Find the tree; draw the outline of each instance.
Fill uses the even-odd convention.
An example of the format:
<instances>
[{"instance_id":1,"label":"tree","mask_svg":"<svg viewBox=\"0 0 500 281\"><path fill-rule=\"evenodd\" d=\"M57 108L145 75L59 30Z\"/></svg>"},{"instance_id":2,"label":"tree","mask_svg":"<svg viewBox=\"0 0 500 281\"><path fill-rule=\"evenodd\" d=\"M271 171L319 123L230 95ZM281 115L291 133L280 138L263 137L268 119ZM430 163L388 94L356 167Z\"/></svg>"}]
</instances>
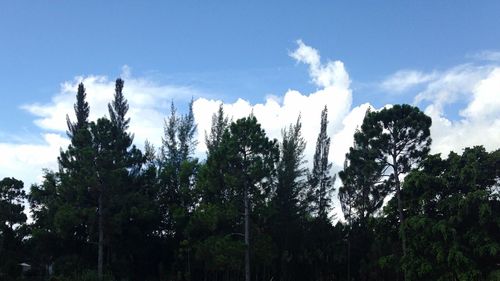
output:
<instances>
[{"instance_id":1,"label":"tree","mask_svg":"<svg viewBox=\"0 0 500 281\"><path fill-rule=\"evenodd\" d=\"M339 189L339 199L344 216L347 222L347 263L348 281L353 275L355 280L359 278L360 272L358 271L351 273L352 261L354 261L355 268L359 268L360 262L365 260L370 249L370 244L372 233L372 226L371 219L382 206L385 199L389 191L388 186L380 181L381 174L383 166L374 160L374 153L367 148L356 143L346 155L346 159L344 165L344 169L339 172L339 176L342 181L342 185Z\"/></svg>"},{"instance_id":2,"label":"tree","mask_svg":"<svg viewBox=\"0 0 500 281\"><path fill-rule=\"evenodd\" d=\"M369 220L382 206L385 198L390 191L388 186L379 180L382 176L383 166L376 159L377 154L364 143L355 143L346 155L346 157L343 170L339 172L339 176L342 182L338 195L342 210L345 218L348 224L347 244L348 250L347 249L348 281L351 277L351 247L353 238L360 237L365 240L369 231L368 224ZM357 241L354 246L359 248L363 241ZM357 262L366 256L357 256L355 260ZM363 249L360 253L366 253L368 249ZM353 232L353 227L355 230L354 237L350 237Z\"/></svg>"},{"instance_id":3,"label":"tree","mask_svg":"<svg viewBox=\"0 0 500 281\"><path fill-rule=\"evenodd\" d=\"M355 143L361 147L366 147L369 153L374 155L369 157L383 167L381 176L386 178L385 184L389 184L394 187L398 204L399 219L403 253L403 258L406 254L406 239L404 225L404 206L403 199L401 195L401 177L405 174L409 172L411 168L416 166L428 154L431 141L430 134L431 118L427 116L416 107L404 104L405 105L395 105L390 108L385 108L378 112L367 112L360 130L354 134Z\"/></svg>"},{"instance_id":4,"label":"tree","mask_svg":"<svg viewBox=\"0 0 500 281\"><path fill-rule=\"evenodd\" d=\"M98 278L102 280L104 269L104 251L106 246L108 250L108 263L116 276L134 274L129 266L137 255L125 246L131 247L130 238L126 233L150 218L139 217L138 209L146 212L152 207L145 203L152 199L138 182L145 159L140 151L133 144L133 135L127 132L130 120L126 115L129 107L123 93L124 80L117 79L115 85L115 93L114 98L108 106L110 119L101 118L91 124L91 131L93 140L94 166L96 170L94 186L98 192L97 204L98 216ZM116 258L112 256L113 252L117 253Z\"/></svg>"},{"instance_id":5,"label":"tree","mask_svg":"<svg viewBox=\"0 0 500 281\"><path fill-rule=\"evenodd\" d=\"M250 242L250 223L252 210L257 210L262 208L273 184L273 177L278 156L278 148L276 144L276 140L269 140L254 115L249 117L240 119L230 125L229 130L225 133L220 146L227 165L224 175L225 186L230 189L234 190L240 200L243 204L242 208L244 213L243 219L244 223L245 259L245 280L249 281L251 277L250 266L250 251L251 247Z\"/></svg>"},{"instance_id":6,"label":"tree","mask_svg":"<svg viewBox=\"0 0 500 281\"><path fill-rule=\"evenodd\" d=\"M83 83L79 83L76 98L76 102L74 106L75 114L76 118L76 122L72 122L69 117L69 115L66 115L68 130L67 135L72 139L77 132L82 129L86 129L88 124L88 120L90 109L87 101L86 100L86 93L85 88Z\"/></svg>"},{"instance_id":7,"label":"tree","mask_svg":"<svg viewBox=\"0 0 500 281\"><path fill-rule=\"evenodd\" d=\"M225 280L231 280L231 275L235 280L244 264L244 254L245 248L240 239L241 233L241 196L238 188L232 184L227 143L229 131L229 121L225 115L221 104L218 112L212 116L212 122L210 134L206 134L205 139L207 147L207 159L200 167L196 182L196 192L199 196L199 203L192 215L187 230L193 242L194 254L203 272L203 280L216 280L218 275L226 276ZM201 275L198 279L202 279Z\"/></svg>"},{"instance_id":8,"label":"tree","mask_svg":"<svg viewBox=\"0 0 500 281\"><path fill-rule=\"evenodd\" d=\"M111 185L116 183L111 182L111 178L115 178L109 173L117 174L120 168L125 168L127 165L127 150L132 143L133 139L126 131L131 120L125 116L128 111L128 104L123 94L124 81L120 78L115 81L115 92L113 101L107 105L110 117L110 121L103 118L92 124L92 131L94 138L95 165L97 169L98 211L98 279L103 280L104 255L105 235L105 205L111 200L108 197L108 202L104 202L106 196L110 196Z\"/></svg>"},{"instance_id":9,"label":"tree","mask_svg":"<svg viewBox=\"0 0 500 281\"><path fill-rule=\"evenodd\" d=\"M193 212L199 196L195 191L196 176L199 168L198 160L193 156L193 152L197 144L195 137L196 129L196 125L194 121L193 104L193 99L189 105L189 110L185 115L178 116L176 109L172 101L170 116L165 120L159 167L159 189L160 193L159 198L160 211L163 215L162 226L163 233L165 233L167 238L172 239L174 246L174 255L178 258L173 270L178 274L182 274L186 278L190 278L191 259L190 255L191 249L190 238L186 230L191 216Z\"/></svg>"},{"instance_id":10,"label":"tree","mask_svg":"<svg viewBox=\"0 0 500 281\"><path fill-rule=\"evenodd\" d=\"M108 183L112 183L112 175L109 173L115 170L113 158L113 127L110 121L105 118L101 118L91 124L91 130L93 139L94 163L96 171L95 175L96 179L94 188L98 191L98 196L97 208L98 214L98 253L97 272L99 281L103 281L104 261L105 231L105 222L107 214L105 210L106 202L110 195Z\"/></svg>"},{"instance_id":11,"label":"tree","mask_svg":"<svg viewBox=\"0 0 500 281\"><path fill-rule=\"evenodd\" d=\"M403 264L407 271L410 280L498 280L500 273L498 266L498 258L500 254L500 217L499 173L500 149L489 153L482 147L465 148L462 155L451 152L446 159L441 159L440 155L432 155L422 163L422 169L412 171L405 179L404 187L402 191L407 199L407 220L408 233L407 258Z\"/></svg>"},{"instance_id":12,"label":"tree","mask_svg":"<svg viewBox=\"0 0 500 281\"><path fill-rule=\"evenodd\" d=\"M71 141L67 149L62 150L58 158L59 169L56 173L46 171L43 184L39 186L32 186L32 211L36 205L41 206L39 210L33 212L35 217L41 218L35 224L36 232L35 241L52 245L58 240L62 247L45 248L45 253L40 253L42 257L49 257L42 260L47 265L54 262L57 270L61 272L69 270L79 270L87 266L84 261L88 256L88 251L91 246L89 242L93 231L94 207L91 188L95 173L93 160L92 139L89 129L89 115L90 109L86 99L86 93L84 85L79 83L74 106L76 120L73 122L67 114L66 119L68 128L67 133ZM78 264L78 268L72 266Z\"/></svg>"},{"instance_id":13,"label":"tree","mask_svg":"<svg viewBox=\"0 0 500 281\"><path fill-rule=\"evenodd\" d=\"M129 108L128 103L123 94L124 81L119 78L115 81L115 93L114 98L112 102L108 104L108 109L110 116L110 120L113 125L114 123L115 130L118 132L125 133L128 128L129 123L131 118L126 117Z\"/></svg>"},{"instance_id":14,"label":"tree","mask_svg":"<svg viewBox=\"0 0 500 281\"><path fill-rule=\"evenodd\" d=\"M274 208L276 209L276 214L273 220L273 227L275 238L279 251L277 267L278 267L277 278L280 280L289 280L291 277L291 266L292 262L296 262L299 255L299 250L301 235L304 231L301 228L301 221L304 217L305 202L303 202L302 198L305 192L306 185L305 178L307 169L303 167L305 162L304 157L304 152L306 144L301 132L302 126L300 115L295 124L291 124L289 127L282 130L282 141L280 145L280 158L277 167L277 177L276 194L273 199Z\"/></svg>"},{"instance_id":15,"label":"tree","mask_svg":"<svg viewBox=\"0 0 500 281\"><path fill-rule=\"evenodd\" d=\"M25 225L27 217L24 213L24 207L23 202L26 197L23 187L23 182L14 178L5 178L0 181L0 276L2 280L13 280L19 273L19 268L18 264L22 261L22 240L25 238L21 230Z\"/></svg>"},{"instance_id":16,"label":"tree","mask_svg":"<svg viewBox=\"0 0 500 281\"><path fill-rule=\"evenodd\" d=\"M380 181L384 167L381 163L376 161L377 152L361 144L355 143L354 147L350 148L349 152L346 154L346 158L343 170L338 173L342 181L342 185L339 189L339 197L342 209L344 213L344 217L351 223L358 221L364 224L371 217L381 208L384 200L390 191L388 185Z\"/></svg>"},{"instance_id":17,"label":"tree","mask_svg":"<svg viewBox=\"0 0 500 281\"><path fill-rule=\"evenodd\" d=\"M192 155L197 144L196 140L194 137L197 129L197 125L195 123L193 109L193 104L194 100L192 98L189 104L189 109L187 114L181 116L178 131L179 146L180 158L181 161L188 160Z\"/></svg>"},{"instance_id":18,"label":"tree","mask_svg":"<svg viewBox=\"0 0 500 281\"><path fill-rule=\"evenodd\" d=\"M320 132L317 139L316 148L313 160L313 168L311 173L308 178L308 181L310 186L309 197L312 202L312 209L317 216L323 219L328 218L328 213L331 202L330 196L333 191L333 185L335 181L335 177L330 176L330 172L332 165L328 160L330 145L330 138L327 134L327 128L328 122L327 118L328 112L326 105L321 114L321 119Z\"/></svg>"},{"instance_id":19,"label":"tree","mask_svg":"<svg viewBox=\"0 0 500 281\"><path fill-rule=\"evenodd\" d=\"M223 105L222 102L219 106L218 112L212 116L212 124L210 134L204 133L206 134L205 138L205 142L207 147L207 153L209 154L218 148L222 140L223 135L225 131L229 125L229 120L224 113Z\"/></svg>"}]
</instances>

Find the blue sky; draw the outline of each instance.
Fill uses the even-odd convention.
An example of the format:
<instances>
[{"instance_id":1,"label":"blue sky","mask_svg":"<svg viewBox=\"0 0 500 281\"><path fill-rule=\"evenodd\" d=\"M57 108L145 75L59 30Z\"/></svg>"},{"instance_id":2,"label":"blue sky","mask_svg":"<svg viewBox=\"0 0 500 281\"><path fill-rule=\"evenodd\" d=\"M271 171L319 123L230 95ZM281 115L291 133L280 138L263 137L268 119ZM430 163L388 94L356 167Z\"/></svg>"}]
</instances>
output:
<instances>
[{"instance_id":1,"label":"blue sky","mask_svg":"<svg viewBox=\"0 0 500 281\"><path fill-rule=\"evenodd\" d=\"M236 101L240 98L247 101L250 106L266 102L272 94L280 107L290 88L307 97L335 85L333 92L347 90L343 105L333 109L332 133L339 138L350 135L366 106L378 107L401 102L417 104L437 121L435 132L447 132L439 124L458 134L453 138L436 135L436 152L442 152L476 143L455 141L467 135L471 124L478 128L496 128L499 117L495 101L500 99L495 75L500 61L500 1L79 1L1 1L0 6L0 121L0 147L10 151L24 151L27 145L35 154L57 136L64 137L64 132L56 126L46 125L52 119L47 112L58 109L58 102L73 93L62 86L74 87L77 81L100 75L101 82L89 81L90 85L111 85L113 79L131 69L126 85L148 93L140 98L129 97L141 105L145 98L163 102L173 99L182 107L190 97L201 98L199 104L214 105L208 101L220 100L237 109ZM331 69L347 72L350 83L333 82L327 85L314 80L317 75L332 75L332 81L340 78L328 71L328 63L337 60L344 64ZM315 50L321 57L321 63L315 67L310 58L293 56L299 50ZM492 130L483 142L489 147L498 147L499 142L493 139L500 134ZM169 114L165 106L155 106L141 112ZM24 168L29 161L12 152L10 161L18 161ZM54 160L33 164L35 170ZM19 176L33 181L34 173ZM488 112L489 122L477 113ZM329 101L334 107L337 102L333 98ZM149 85L150 92L143 89L143 85ZM490 85L475 91L482 84ZM55 158L46 152L43 157ZM490 106L485 112L484 103Z\"/></svg>"},{"instance_id":2,"label":"blue sky","mask_svg":"<svg viewBox=\"0 0 500 281\"><path fill-rule=\"evenodd\" d=\"M358 88L374 82L400 69L413 68L424 70L442 69L465 61L465 56L484 50L498 49L500 45L500 2L496 1L245 1L79 1L51 1L49 5L43 1L3 1L0 5L0 65L0 93L8 98L1 106L2 117L14 115L12 105L48 99L61 82L83 74L119 75L122 65L130 65L138 75L153 73L164 79L208 88L215 93L229 96L238 94L259 102L263 93L278 93L290 88L307 89L311 86L303 72L287 55L287 51L294 48L295 40L301 39L321 51L323 57L343 60ZM369 98L373 90L367 89L365 94Z\"/></svg>"}]
</instances>

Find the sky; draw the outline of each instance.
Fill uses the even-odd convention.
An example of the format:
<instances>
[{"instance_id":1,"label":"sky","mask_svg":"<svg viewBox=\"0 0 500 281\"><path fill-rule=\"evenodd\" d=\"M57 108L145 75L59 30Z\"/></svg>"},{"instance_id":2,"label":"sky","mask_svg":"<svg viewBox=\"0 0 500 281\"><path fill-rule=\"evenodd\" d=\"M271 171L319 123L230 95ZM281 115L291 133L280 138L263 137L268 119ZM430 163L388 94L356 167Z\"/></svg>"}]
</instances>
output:
<instances>
[{"instance_id":1,"label":"sky","mask_svg":"<svg viewBox=\"0 0 500 281\"><path fill-rule=\"evenodd\" d=\"M333 174L342 167L345 154L352 143L352 135L368 108L375 110L398 103L407 103L417 106L432 118L432 152L447 155L450 150L459 152L466 146L483 145L489 150L500 148L500 1L93 1L0 1L0 179L7 176L22 179L26 186L40 181L44 168L56 169L59 150L67 146L65 115L72 115L77 83L84 82L91 108L91 119L105 116L107 104L112 98L115 78L122 77L125 81L124 93L130 104L131 130L139 147L147 139L158 146L161 142L163 120L169 113L169 105L172 100L182 112L193 97L199 140L196 155L204 157L204 132L210 127L210 117L222 101L228 114L235 118L243 117L253 111L270 136L279 139L282 128L295 120L301 114L307 143L306 158L311 162L322 108L327 104L329 111L329 133L332 138L330 158L333 162Z\"/></svg>"}]
</instances>

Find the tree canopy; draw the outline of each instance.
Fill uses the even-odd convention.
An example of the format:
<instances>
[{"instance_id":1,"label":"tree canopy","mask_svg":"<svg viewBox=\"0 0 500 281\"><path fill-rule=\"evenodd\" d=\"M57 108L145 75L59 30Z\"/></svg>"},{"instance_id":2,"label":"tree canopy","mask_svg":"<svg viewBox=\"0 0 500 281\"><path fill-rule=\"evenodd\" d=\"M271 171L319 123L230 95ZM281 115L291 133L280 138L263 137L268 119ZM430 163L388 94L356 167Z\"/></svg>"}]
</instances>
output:
<instances>
[{"instance_id":1,"label":"tree canopy","mask_svg":"<svg viewBox=\"0 0 500 281\"><path fill-rule=\"evenodd\" d=\"M5 178L0 181L0 280L201 280L205 281L252 280L454 280L500 280L500 150L487 152L481 145L443 156L430 154L430 118L413 105L397 105L367 112L362 124L354 134L354 143L346 155L344 166L338 174L341 181L337 195L335 189L336 171L329 158L333 149L328 132L335 131L328 122L328 108L318 112L319 130L316 144L306 144L303 134L304 123L299 115L293 124L283 124L281 140L271 139L253 114L236 120L226 115L222 104L212 118L212 126L209 132L197 132L192 99L183 113L172 103L165 119L161 146L155 147L148 141L139 149L129 128L131 122L125 82L117 78L113 98L108 105L109 116L89 120L91 109L86 99L87 91L82 83L77 86L73 117L66 116L69 145L60 150L57 170L45 170L43 180L27 188L16 178ZM200 156L197 140L200 133L205 134L206 156ZM305 154L307 145L316 145L311 160ZM338 196L343 216L336 212L334 195Z\"/></svg>"}]
</instances>

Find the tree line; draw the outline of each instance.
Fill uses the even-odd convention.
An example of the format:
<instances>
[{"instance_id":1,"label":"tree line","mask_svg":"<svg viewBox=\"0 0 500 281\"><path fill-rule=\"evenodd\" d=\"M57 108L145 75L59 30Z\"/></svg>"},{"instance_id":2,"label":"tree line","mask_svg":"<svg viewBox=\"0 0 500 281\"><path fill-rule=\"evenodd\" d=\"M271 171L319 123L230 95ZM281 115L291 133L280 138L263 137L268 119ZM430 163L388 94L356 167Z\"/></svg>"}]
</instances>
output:
<instances>
[{"instance_id":1,"label":"tree line","mask_svg":"<svg viewBox=\"0 0 500 281\"><path fill-rule=\"evenodd\" d=\"M173 103L165 120L162 146L157 148L147 142L143 149L136 148L129 130L128 103L123 92L124 80L116 79L114 99L108 105L109 115L90 122L85 86L79 84L74 107L76 119L67 118L69 146L61 150L56 171L45 170L42 182L31 186L27 195L23 182L11 177L0 180L0 280L201 280L205 281L252 280L500 280L500 149L489 153L481 146L467 148L460 154L452 152L446 157L429 154L431 119L416 107L404 104L366 113L363 123L355 132L353 145L347 154L343 170L338 173L340 188L334 192L337 175L332 174L332 164L328 158L331 147L327 129L327 107L317 114L321 122L310 171L303 156L306 145L303 135L301 118L283 128L280 140L270 139L253 114L237 120L227 119L222 104L212 118L212 126L205 139L207 150L206 159L197 159L194 154L197 130L191 101L187 113L179 115ZM345 220L337 220L332 205L333 195L337 193ZM29 223L25 212L28 203L31 218Z\"/></svg>"}]
</instances>

